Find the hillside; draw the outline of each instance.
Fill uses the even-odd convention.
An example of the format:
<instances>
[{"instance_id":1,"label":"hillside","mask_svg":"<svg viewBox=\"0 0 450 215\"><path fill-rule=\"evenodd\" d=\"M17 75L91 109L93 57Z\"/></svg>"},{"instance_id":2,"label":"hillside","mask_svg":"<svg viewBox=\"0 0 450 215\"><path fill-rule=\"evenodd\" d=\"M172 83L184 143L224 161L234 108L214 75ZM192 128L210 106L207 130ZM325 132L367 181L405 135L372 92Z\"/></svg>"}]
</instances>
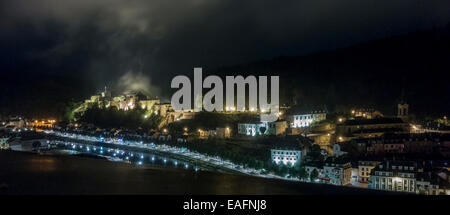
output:
<instances>
[{"instance_id":1,"label":"hillside","mask_svg":"<svg viewBox=\"0 0 450 215\"><path fill-rule=\"evenodd\" d=\"M405 91L405 95L411 106L411 111L419 115L424 114L440 114L447 113L450 108L450 87L448 83L450 75L450 27L445 28L422 31L400 36L369 42L346 48L304 56L292 57L281 57L249 64L222 68L211 73L218 73L224 75L279 75L281 80L280 89L282 93L280 102L303 106L315 106L326 105L329 110L339 110L353 105L376 107L389 114L393 114L396 110L396 102L400 98L403 87Z\"/></svg>"}]
</instances>

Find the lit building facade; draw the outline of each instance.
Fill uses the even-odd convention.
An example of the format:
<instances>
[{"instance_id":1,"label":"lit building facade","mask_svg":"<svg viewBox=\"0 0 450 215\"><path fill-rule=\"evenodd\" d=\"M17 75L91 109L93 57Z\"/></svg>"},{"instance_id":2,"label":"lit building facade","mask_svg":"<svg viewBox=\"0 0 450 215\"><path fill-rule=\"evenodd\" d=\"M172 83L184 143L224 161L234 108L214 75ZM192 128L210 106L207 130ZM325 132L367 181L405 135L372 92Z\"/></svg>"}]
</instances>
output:
<instances>
[{"instance_id":1,"label":"lit building facade","mask_svg":"<svg viewBox=\"0 0 450 215\"><path fill-rule=\"evenodd\" d=\"M261 134L260 129L261 127L265 127L263 123L238 123L238 134L249 136L254 136L259 135Z\"/></svg>"},{"instance_id":2,"label":"lit building facade","mask_svg":"<svg viewBox=\"0 0 450 215\"><path fill-rule=\"evenodd\" d=\"M368 188L372 189L390 191L414 193L416 193L416 185L417 165L415 162L399 161L387 161L377 165L376 167L372 169L369 181L370 181Z\"/></svg>"},{"instance_id":3,"label":"lit building facade","mask_svg":"<svg viewBox=\"0 0 450 215\"><path fill-rule=\"evenodd\" d=\"M301 162L301 151L299 150L286 150L276 149L272 149L271 152L271 157L273 162L277 164L291 165L291 166Z\"/></svg>"},{"instance_id":4,"label":"lit building facade","mask_svg":"<svg viewBox=\"0 0 450 215\"><path fill-rule=\"evenodd\" d=\"M278 120L274 122L264 122L242 123L238 123L238 134L247 136L266 135L285 135L288 126L286 121L282 120ZM263 128L265 128L264 132L262 132L261 128L265 127Z\"/></svg>"},{"instance_id":5,"label":"lit building facade","mask_svg":"<svg viewBox=\"0 0 450 215\"><path fill-rule=\"evenodd\" d=\"M295 128L299 128L308 127L313 123L322 121L326 119L326 113L322 111L315 111L311 112L303 114L293 114L291 118L291 127Z\"/></svg>"},{"instance_id":6,"label":"lit building facade","mask_svg":"<svg viewBox=\"0 0 450 215\"><path fill-rule=\"evenodd\" d=\"M358 181L364 183L369 183L370 176L372 169L374 169L376 165L377 165L382 162L376 161L358 161Z\"/></svg>"},{"instance_id":7,"label":"lit building facade","mask_svg":"<svg viewBox=\"0 0 450 215\"><path fill-rule=\"evenodd\" d=\"M370 119L379 117L383 117L383 114L380 112L376 110L369 108L357 108L351 110L351 116L355 118L363 118Z\"/></svg>"}]
</instances>

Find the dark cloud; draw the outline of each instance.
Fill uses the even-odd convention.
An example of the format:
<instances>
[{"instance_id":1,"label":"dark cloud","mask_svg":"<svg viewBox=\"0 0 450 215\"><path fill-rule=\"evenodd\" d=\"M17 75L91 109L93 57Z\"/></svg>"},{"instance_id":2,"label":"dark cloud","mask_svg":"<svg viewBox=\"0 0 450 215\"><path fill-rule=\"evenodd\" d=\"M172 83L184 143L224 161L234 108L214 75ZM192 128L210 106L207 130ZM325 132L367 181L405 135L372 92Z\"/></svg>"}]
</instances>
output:
<instances>
[{"instance_id":1,"label":"dark cloud","mask_svg":"<svg viewBox=\"0 0 450 215\"><path fill-rule=\"evenodd\" d=\"M446 0L401 0L391 1L369 0L325 0L305 1L297 0L275 1L183 0L176 1L155 0L7 0L1 3L0 23L2 64L5 69L19 72L53 73L87 77L97 81L99 86L114 82L125 74L147 74L155 85L167 87L172 76L181 73L192 73L192 67L197 66L213 68L283 55L299 55L317 51L346 46L359 42L447 24L450 20L450 2Z\"/></svg>"}]
</instances>

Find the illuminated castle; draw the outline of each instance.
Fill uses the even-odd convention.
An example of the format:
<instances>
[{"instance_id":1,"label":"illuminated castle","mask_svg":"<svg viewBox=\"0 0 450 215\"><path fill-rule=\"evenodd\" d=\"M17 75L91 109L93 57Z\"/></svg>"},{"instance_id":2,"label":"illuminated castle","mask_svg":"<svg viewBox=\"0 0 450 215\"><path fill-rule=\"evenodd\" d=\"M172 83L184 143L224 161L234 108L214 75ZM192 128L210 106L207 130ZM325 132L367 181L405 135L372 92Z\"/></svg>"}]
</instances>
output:
<instances>
[{"instance_id":1,"label":"illuminated castle","mask_svg":"<svg viewBox=\"0 0 450 215\"><path fill-rule=\"evenodd\" d=\"M120 110L126 111L131 110L135 108L140 108L147 111L148 115L143 116L146 117L151 114L156 114L161 116L165 118L164 123L170 123L181 119L185 119L192 118L194 113L190 111L175 111L172 107L170 103L161 103L160 99L156 98L152 98L140 92L136 92L130 91L114 97L111 96L111 92L105 87L104 91L98 93L90 97L90 99L85 100L83 104L74 111L77 112L83 112L87 110L87 109L96 105L100 108L105 108L114 107Z\"/></svg>"}]
</instances>

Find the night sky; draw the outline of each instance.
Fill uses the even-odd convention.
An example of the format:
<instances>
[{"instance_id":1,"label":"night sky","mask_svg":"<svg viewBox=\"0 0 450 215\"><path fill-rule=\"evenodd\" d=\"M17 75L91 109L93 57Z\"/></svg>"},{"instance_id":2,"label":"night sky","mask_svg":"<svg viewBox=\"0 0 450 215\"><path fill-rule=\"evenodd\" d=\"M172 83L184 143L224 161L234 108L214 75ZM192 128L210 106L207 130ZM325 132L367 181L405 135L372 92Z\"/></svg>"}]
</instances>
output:
<instances>
[{"instance_id":1,"label":"night sky","mask_svg":"<svg viewBox=\"0 0 450 215\"><path fill-rule=\"evenodd\" d=\"M371 0L325 0L305 1L301 0L271 1L189 0L170 1L162 0L24 0L3 0L0 4L0 66L2 75L9 84L17 79L23 80L20 84L24 86L36 81L48 81L48 77L55 77L72 80L84 80L85 85L79 85L80 91L91 92L106 85L114 85L125 88L124 83L142 83L148 91L157 95L169 87L171 78L178 74L192 74L194 66L200 66L209 70L283 56L298 56L350 46L364 42L424 30L442 27L450 23L450 0L399 0L393 1ZM3 95L2 104L7 104Z\"/></svg>"}]
</instances>

